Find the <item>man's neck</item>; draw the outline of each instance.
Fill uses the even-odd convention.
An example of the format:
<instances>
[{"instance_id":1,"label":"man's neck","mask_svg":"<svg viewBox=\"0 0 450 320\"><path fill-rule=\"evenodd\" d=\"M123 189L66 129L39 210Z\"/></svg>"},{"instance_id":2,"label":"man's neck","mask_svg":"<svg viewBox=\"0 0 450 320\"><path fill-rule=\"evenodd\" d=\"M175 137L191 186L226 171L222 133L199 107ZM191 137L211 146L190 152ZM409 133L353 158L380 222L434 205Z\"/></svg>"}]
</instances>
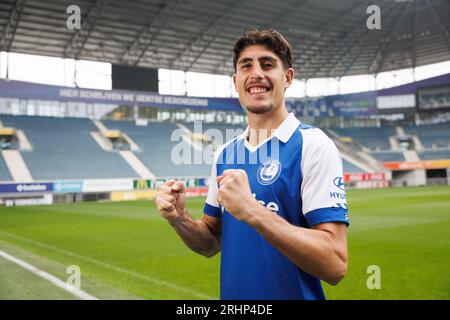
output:
<instances>
[{"instance_id":1,"label":"man's neck","mask_svg":"<svg viewBox=\"0 0 450 320\"><path fill-rule=\"evenodd\" d=\"M258 145L263 141L268 138L272 136L274 132L281 124L285 120L288 115L287 109L283 106L272 111L267 113L261 114L247 113L248 117L249 133L247 138L250 145L254 146Z\"/></svg>"}]
</instances>

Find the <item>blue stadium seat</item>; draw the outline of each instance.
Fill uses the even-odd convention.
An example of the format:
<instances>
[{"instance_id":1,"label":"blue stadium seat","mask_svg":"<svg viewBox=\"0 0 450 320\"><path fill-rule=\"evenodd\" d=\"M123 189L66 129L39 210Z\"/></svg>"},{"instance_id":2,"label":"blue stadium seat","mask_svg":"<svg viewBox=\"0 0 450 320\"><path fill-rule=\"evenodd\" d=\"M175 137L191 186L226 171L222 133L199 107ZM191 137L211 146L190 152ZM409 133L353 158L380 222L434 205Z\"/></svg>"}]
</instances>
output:
<instances>
[{"instance_id":1,"label":"blue stadium seat","mask_svg":"<svg viewBox=\"0 0 450 320\"><path fill-rule=\"evenodd\" d=\"M450 142L450 123L442 123L438 124L431 124L416 126L404 126L405 133L412 135L417 135L425 148L429 149L434 147L439 148L449 148Z\"/></svg>"},{"instance_id":2,"label":"blue stadium seat","mask_svg":"<svg viewBox=\"0 0 450 320\"><path fill-rule=\"evenodd\" d=\"M21 151L22 156L34 180L71 179L129 178L139 177L138 175L118 153L105 151L96 143L90 134L91 131L99 131L89 119L41 117L11 116L2 116L1 119L5 126L22 129L33 147L33 151Z\"/></svg>"},{"instance_id":3,"label":"blue stadium seat","mask_svg":"<svg viewBox=\"0 0 450 320\"><path fill-rule=\"evenodd\" d=\"M332 130L338 134L343 137L350 137L364 146L372 150L390 150L391 148L389 140L390 136L396 136L396 131L394 127L384 127L380 128L376 127L369 127L365 128L333 128Z\"/></svg>"},{"instance_id":4,"label":"blue stadium seat","mask_svg":"<svg viewBox=\"0 0 450 320\"><path fill-rule=\"evenodd\" d=\"M189 143L174 136L175 141L171 141L172 134L176 129L181 130L173 123L154 123L150 122L147 126L136 126L133 121L103 121L103 123L108 129L115 130L120 130L128 135L134 142L138 144L141 150L134 152L139 159L158 177L206 177L210 175L211 165L206 163L198 164L178 164L172 160L171 156L173 148L177 145L191 151L191 160L193 160L195 154L201 158L201 153L191 147Z\"/></svg>"},{"instance_id":5,"label":"blue stadium seat","mask_svg":"<svg viewBox=\"0 0 450 320\"><path fill-rule=\"evenodd\" d=\"M369 154L379 161L383 162L398 161L407 161L404 157L403 152L399 151L380 151L376 152L372 152Z\"/></svg>"},{"instance_id":6,"label":"blue stadium seat","mask_svg":"<svg viewBox=\"0 0 450 320\"><path fill-rule=\"evenodd\" d=\"M421 160L427 160L446 159L450 159L450 150L426 150L418 153Z\"/></svg>"},{"instance_id":7,"label":"blue stadium seat","mask_svg":"<svg viewBox=\"0 0 450 320\"><path fill-rule=\"evenodd\" d=\"M4 160L3 156L0 151L0 181L11 181L13 180L11 176Z\"/></svg>"},{"instance_id":8,"label":"blue stadium seat","mask_svg":"<svg viewBox=\"0 0 450 320\"><path fill-rule=\"evenodd\" d=\"M222 144L223 144L240 134L245 130L246 126L242 125L220 124L206 123L202 123L202 133L207 133L207 129L208 130L214 129L219 130L222 135L222 137L221 141L216 141L217 143ZM195 128L194 123L183 123L184 127L185 126L193 132ZM213 131L209 131L210 135Z\"/></svg>"},{"instance_id":9,"label":"blue stadium seat","mask_svg":"<svg viewBox=\"0 0 450 320\"><path fill-rule=\"evenodd\" d=\"M367 172L364 170L344 159L342 159L343 163L343 172L346 173L362 173Z\"/></svg>"}]
</instances>

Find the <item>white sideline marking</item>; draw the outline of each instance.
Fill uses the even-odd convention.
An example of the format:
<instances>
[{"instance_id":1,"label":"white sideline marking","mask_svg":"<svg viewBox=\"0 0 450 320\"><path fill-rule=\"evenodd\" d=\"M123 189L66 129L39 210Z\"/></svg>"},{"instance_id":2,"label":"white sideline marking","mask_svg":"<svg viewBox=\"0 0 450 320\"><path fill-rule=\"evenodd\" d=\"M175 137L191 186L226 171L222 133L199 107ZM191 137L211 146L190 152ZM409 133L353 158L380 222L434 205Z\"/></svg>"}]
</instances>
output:
<instances>
[{"instance_id":1,"label":"white sideline marking","mask_svg":"<svg viewBox=\"0 0 450 320\"><path fill-rule=\"evenodd\" d=\"M181 292L196 296L200 298L211 300L217 300L217 298L182 287L172 283L167 282L163 280L158 279L143 275L139 273L135 272L105 263L92 258L81 255L43 243L30 239L19 236L2 231L0 231L0 234L26 242L51 250L61 253L65 255L75 257L111 270L129 275L130 276L159 285L167 287L175 290Z\"/></svg>"},{"instance_id":2,"label":"white sideline marking","mask_svg":"<svg viewBox=\"0 0 450 320\"><path fill-rule=\"evenodd\" d=\"M78 297L83 300L98 300L97 298L89 294L84 291L70 285L64 282L58 278L30 264L11 255L1 250L0 251L0 256L14 263L46 280L47 280L56 286Z\"/></svg>"}]
</instances>

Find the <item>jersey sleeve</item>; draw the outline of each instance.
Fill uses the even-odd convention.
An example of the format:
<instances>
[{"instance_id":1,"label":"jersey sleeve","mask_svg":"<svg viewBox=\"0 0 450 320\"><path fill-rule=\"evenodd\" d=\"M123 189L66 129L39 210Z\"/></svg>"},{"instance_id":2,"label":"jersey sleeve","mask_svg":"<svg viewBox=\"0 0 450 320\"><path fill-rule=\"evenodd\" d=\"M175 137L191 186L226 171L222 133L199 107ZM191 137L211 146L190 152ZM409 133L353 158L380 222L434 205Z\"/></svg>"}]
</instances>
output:
<instances>
[{"instance_id":1,"label":"jersey sleeve","mask_svg":"<svg viewBox=\"0 0 450 320\"><path fill-rule=\"evenodd\" d=\"M320 223L331 222L341 222L349 225L348 212L343 176L343 167L341 157L333 141L329 138L319 129L315 128L311 128L303 131L303 142L301 167L302 175L301 193L302 201L302 211L309 225L312 226Z\"/></svg>"},{"instance_id":2,"label":"jersey sleeve","mask_svg":"<svg viewBox=\"0 0 450 320\"><path fill-rule=\"evenodd\" d=\"M204 207L203 212L208 215L212 217L220 218L221 209L217 199L218 188L217 179L217 153L214 158L214 161L211 169L211 173L208 184L208 192L206 201Z\"/></svg>"}]
</instances>

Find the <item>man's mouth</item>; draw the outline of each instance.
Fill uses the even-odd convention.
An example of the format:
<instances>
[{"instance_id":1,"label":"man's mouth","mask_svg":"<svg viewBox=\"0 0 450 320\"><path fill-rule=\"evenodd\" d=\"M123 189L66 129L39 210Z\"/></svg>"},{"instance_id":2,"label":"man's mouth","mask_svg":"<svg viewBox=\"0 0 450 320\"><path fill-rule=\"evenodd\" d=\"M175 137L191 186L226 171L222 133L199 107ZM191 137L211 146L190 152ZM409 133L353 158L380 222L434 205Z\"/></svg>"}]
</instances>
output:
<instances>
[{"instance_id":1,"label":"man's mouth","mask_svg":"<svg viewBox=\"0 0 450 320\"><path fill-rule=\"evenodd\" d=\"M247 91L250 95L255 96L261 95L270 91L271 89L270 87L262 85L253 86L249 86L251 87L247 88Z\"/></svg>"}]
</instances>

